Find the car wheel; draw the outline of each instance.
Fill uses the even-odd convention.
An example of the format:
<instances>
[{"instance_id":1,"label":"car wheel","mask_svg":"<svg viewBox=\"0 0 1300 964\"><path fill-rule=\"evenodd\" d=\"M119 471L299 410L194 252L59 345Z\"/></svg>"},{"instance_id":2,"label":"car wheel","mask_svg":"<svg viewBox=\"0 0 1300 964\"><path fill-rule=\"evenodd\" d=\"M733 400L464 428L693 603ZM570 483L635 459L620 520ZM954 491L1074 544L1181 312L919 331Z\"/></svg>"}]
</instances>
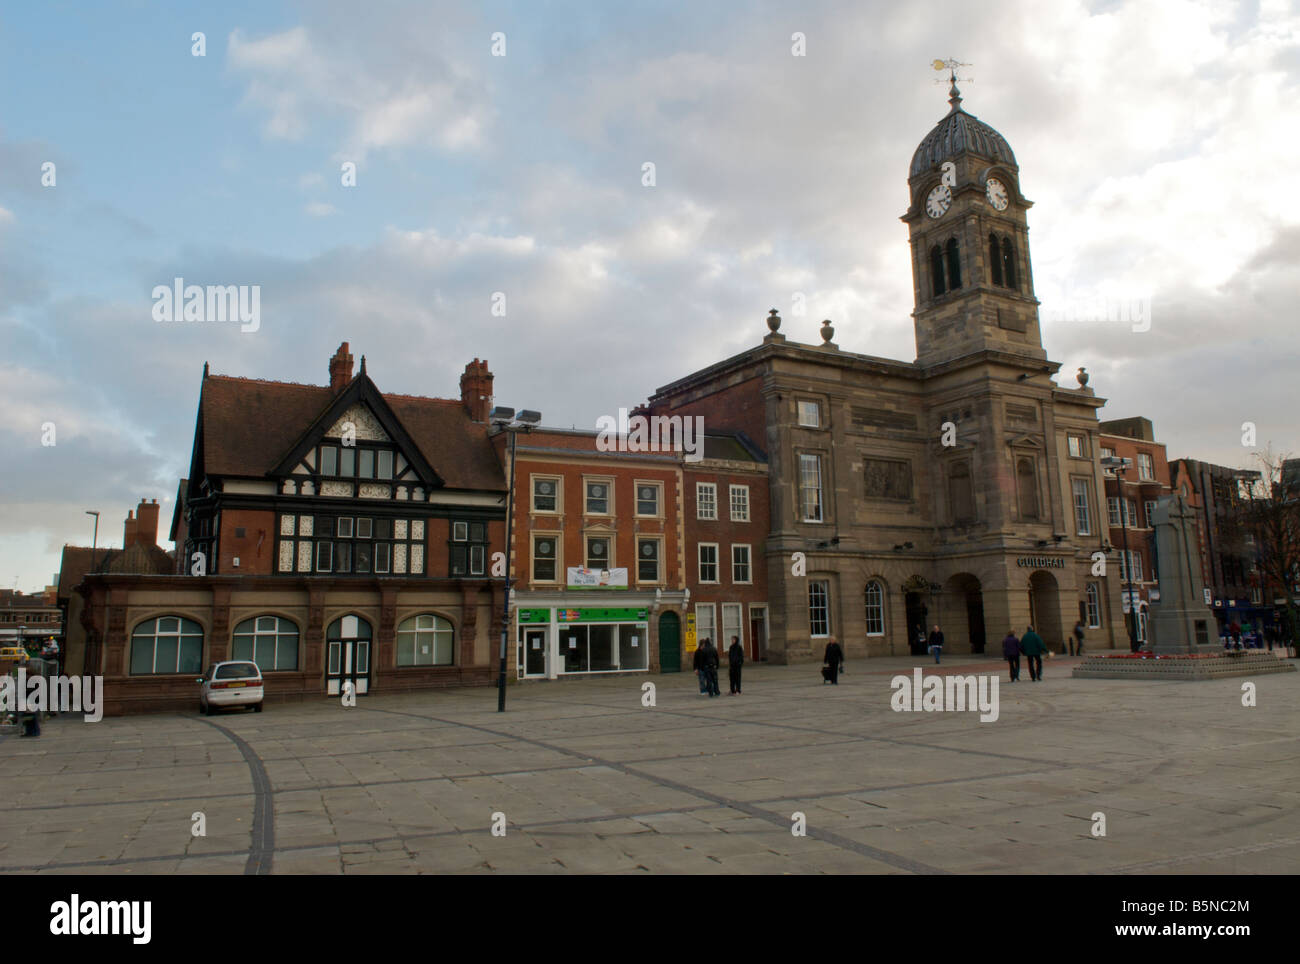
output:
<instances>
[{"instance_id":1,"label":"car wheel","mask_svg":"<svg viewBox=\"0 0 1300 964\"><path fill-rule=\"evenodd\" d=\"M254 712L261 713L263 708L263 702L258 703L253 705Z\"/></svg>"}]
</instances>

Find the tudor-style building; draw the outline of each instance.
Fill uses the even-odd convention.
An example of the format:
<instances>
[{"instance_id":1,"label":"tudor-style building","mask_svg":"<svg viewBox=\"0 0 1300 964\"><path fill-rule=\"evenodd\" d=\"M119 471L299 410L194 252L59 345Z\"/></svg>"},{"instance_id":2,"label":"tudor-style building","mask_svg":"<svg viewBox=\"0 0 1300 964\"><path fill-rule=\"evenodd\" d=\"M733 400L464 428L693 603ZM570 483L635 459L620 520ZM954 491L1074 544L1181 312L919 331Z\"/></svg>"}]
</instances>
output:
<instances>
[{"instance_id":1,"label":"tudor-style building","mask_svg":"<svg viewBox=\"0 0 1300 964\"><path fill-rule=\"evenodd\" d=\"M491 553L504 550L506 481L487 428L493 381L486 363L475 359L462 375L460 400L381 394L364 368L353 378L353 357L346 342L330 360L328 387L214 375L204 369L189 475L181 484L170 531L179 558L174 576L92 573L77 590L85 598L86 670L106 676L106 712L197 705L196 675L212 662L235 658L255 659L263 670L269 697L291 699L338 693L351 681L359 695L490 680L501 624L502 580L490 578Z\"/></svg>"},{"instance_id":2,"label":"tudor-style building","mask_svg":"<svg viewBox=\"0 0 1300 964\"><path fill-rule=\"evenodd\" d=\"M909 169L907 223L912 251L917 359L907 363L840 350L828 321L817 346L787 342L774 309L761 345L662 387L649 401L655 415L702 415L707 431L738 431L763 442L769 466L770 524L765 560L772 607L770 657L783 662L817 659L830 636L839 638L849 657L915 653L918 633L938 623L952 652L979 652L1032 622L1054 650L1093 601L1099 626L1088 636L1094 646L1123 645L1117 565L1097 566L1106 535L1097 412L1103 405L1080 372L1078 388L1062 388L1051 379L1061 366L1048 360L1042 345L1028 243L1027 210L1014 154L1003 136L964 110L954 81L948 113L917 146Z\"/></svg>"}]
</instances>

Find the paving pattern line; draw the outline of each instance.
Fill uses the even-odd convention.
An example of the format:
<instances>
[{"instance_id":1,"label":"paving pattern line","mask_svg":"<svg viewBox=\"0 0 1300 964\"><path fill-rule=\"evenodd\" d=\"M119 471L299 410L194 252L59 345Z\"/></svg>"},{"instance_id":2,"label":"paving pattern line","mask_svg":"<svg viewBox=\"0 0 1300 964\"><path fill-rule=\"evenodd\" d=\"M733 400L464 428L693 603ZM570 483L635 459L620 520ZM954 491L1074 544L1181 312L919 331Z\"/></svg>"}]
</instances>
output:
<instances>
[{"instance_id":1,"label":"paving pattern line","mask_svg":"<svg viewBox=\"0 0 1300 964\"><path fill-rule=\"evenodd\" d=\"M221 732L238 747L249 768L253 787L254 801L251 841L244 873L248 875L265 875L271 872L275 848L275 838L273 796L274 792L262 761L249 743L233 731L206 718L200 717L197 722L204 723Z\"/></svg>"},{"instance_id":2,"label":"paving pattern line","mask_svg":"<svg viewBox=\"0 0 1300 964\"><path fill-rule=\"evenodd\" d=\"M791 826L790 818L763 809L754 805L680 783L612 761L539 740L475 724L461 723L459 725L581 759L672 790L742 812L789 831ZM947 871L900 855L864 844L836 833L818 828L807 828L806 832L808 836L879 862L919 875L948 875ZM442 723L456 722L409 712L365 707L366 711L412 717Z\"/></svg>"}]
</instances>

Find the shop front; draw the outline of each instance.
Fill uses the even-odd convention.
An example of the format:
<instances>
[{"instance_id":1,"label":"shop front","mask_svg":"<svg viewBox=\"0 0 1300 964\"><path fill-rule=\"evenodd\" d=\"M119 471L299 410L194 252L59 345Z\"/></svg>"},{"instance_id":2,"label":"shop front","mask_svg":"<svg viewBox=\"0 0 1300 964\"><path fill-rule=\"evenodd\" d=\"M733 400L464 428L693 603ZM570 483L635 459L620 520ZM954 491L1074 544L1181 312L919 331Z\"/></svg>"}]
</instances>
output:
<instances>
[{"instance_id":1,"label":"shop front","mask_svg":"<svg viewBox=\"0 0 1300 964\"><path fill-rule=\"evenodd\" d=\"M657 634L653 631L659 620L660 610L670 610L650 594L634 594L645 598L619 598L617 606L593 604L610 602L607 597L591 599L573 593L550 599L522 598L541 595L521 593L515 614L516 656L516 676L521 679L554 679L564 676L646 672L660 669Z\"/></svg>"}]
</instances>

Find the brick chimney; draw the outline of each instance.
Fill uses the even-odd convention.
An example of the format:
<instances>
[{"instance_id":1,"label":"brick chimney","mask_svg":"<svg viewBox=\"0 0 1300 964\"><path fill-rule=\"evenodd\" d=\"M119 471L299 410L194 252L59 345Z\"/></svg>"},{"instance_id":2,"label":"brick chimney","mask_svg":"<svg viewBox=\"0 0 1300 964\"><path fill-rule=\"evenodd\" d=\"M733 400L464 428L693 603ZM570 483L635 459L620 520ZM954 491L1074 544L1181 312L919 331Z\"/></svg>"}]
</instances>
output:
<instances>
[{"instance_id":1,"label":"brick chimney","mask_svg":"<svg viewBox=\"0 0 1300 964\"><path fill-rule=\"evenodd\" d=\"M343 342L329 363L330 389L335 394L340 393L352 379L354 358L350 351L348 342Z\"/></svg>"},{"instance_id":2,"label":"brick chimney","mask_svg":"<svg viewBox=\"0 0 1300 964\"><path fill-rule=\"evenodd\" d=\"M146 501L142 498L136 510L136 540L140 545L150 548L157 545L157 537L160 508L156 499Z\"/></svg>"},{"instance_id":3,"label":"brick chimney","mask_svg":"<svg viewBox=\"0 0 1300 964\"><path fill-rule=\"evenodd\" d=\"M138 530L138 523L135 517L134 512L129 510L128 515L124 523L123 549L128 548L136 542Z\"/></svg>"},{"instance_id":4,"label":"brick chimney","mask_svg":"<svg viewBox=\"0 0 1300 964\"><path fill-rule=\"evenodd\" d=\"M473 421L487 423L493 396L493 377L488 368L488 361L475 358L472 362L468 363L460 380L461 399L464 408Z\"/></svg>"}]
</instances>

